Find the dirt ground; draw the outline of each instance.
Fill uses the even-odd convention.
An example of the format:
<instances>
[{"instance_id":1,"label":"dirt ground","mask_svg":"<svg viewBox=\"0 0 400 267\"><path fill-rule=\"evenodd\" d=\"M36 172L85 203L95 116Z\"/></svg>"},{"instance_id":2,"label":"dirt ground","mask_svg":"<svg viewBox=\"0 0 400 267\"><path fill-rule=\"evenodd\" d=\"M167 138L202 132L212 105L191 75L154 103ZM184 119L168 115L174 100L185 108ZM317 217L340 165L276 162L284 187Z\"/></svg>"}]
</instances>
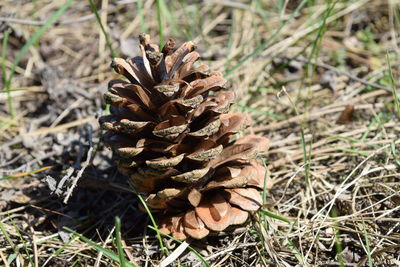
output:
<instances>
[{"instance_id":1,"label":"dirt ground","mask_svg":"<svg viewBox=\"0 0 400 267\"><path fill-rule=\"evenodd\" d=\"M170 266L400 266L400 106L399 102L400 90L400 2L393 0L371 0L331 1L326 0L228 1L107 0L89 1L3 0L0 4L0 30L2 75L0 99L0 266L119 266L118 245L115 236L115 216L121 218L122 245L124 257L132 264L138 266L165 266L166 259L174 259ZM110 67L112 56L130 57L138 54L138 34L148 32L156 42L173 37L178 44L190 39L195 42L202 62L224 73L237 97L233 110L248 113L254 119L250 131L270 138L271 148L259 158L268 168L267 175L275 182L261 211L252 215L251 221L244 227L212 236L200 241L190 240L182 245L167 237L162 238L168 253L161 253L160 246L147 214L138 209L139 198L130 190L126 177L118 173L110 151L102 144L98 118L106 111L102 95L106 91L108 81L117 77ZM54 17L54 24L46 23Z\"/></svg>"}]
</instances>

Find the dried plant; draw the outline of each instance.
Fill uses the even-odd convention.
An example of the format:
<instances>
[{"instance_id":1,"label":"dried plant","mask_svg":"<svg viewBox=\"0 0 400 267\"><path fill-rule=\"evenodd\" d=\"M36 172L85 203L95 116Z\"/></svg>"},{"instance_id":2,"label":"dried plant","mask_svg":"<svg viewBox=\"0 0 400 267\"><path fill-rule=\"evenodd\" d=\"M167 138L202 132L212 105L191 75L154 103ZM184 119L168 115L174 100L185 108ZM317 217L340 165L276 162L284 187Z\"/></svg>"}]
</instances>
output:
<instances>
[{"instance_id":1,"label":"dried plant","mask_svg":"<svg viewBox=\"0 0 400 267\"><path fill-rule=\"evenodd\" d=\"M116 72L126 77L128 81L118 79L110 82L108 92L104 95L106 103L111 104L111 115L103 116L100 120L105 133L104 140L111 147L120 172L128 176L136 191L146 194L146 205L154 212L158 214L160 230L166 233L171 233L176 239L184 239L189 236L198 239L205 237L212 231L221 231L230 226L244 224L248 219L250 213L258 210L262 204L261 192L272 185L269 181L265 181L265 168L254 159L258 153L268 149L268 140L264 137L249 135L237 138L237 133L249 127L251 120L247 114L229 113L229 109L234 97L233 92L224 89L225 80L220 72L211 71L207 65L193 66L200 57L192 42L186 42L176 49L174 40L168 40L160 52L158 45L151 43L148 35L141 35L140 40L141 56L125 60L120 58L113 59L112 66Z\"/></svg>"}]
</instances>

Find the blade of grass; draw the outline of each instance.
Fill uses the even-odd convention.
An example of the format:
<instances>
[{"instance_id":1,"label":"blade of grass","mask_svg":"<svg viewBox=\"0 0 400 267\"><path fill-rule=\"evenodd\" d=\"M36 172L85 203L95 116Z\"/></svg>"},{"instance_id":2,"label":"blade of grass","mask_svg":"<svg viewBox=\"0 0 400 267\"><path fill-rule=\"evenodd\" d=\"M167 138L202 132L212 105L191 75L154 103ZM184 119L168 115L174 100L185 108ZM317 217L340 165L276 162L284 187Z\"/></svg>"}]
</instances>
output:
<instances>
[{"instance_id":1,"label":"blade of grass","mask_svg":"<svg viewBox=\"0 0 400 267\"><path fill-rule=\"evenodd\" d=\"M369 154L364 152L353 149L347 148L336 146L328 146L335 149L336 149L340 151L351 153L357 154L365 157L369 156Z\"/></svg>"},{"instance_id":2,"label":"blade of grass","mask_svg":"<svg viewBox=\"0 0 400 267\"><path fill-rule=\"evenodd\" d=\"M263 201L263 205L266 204L267 200L266 202L267 194L267 187L266 189L267 183L268 169L266 164L264 160L263 161L263 165L265 169L264 179L263 188L262 197Z\"/></svg>"},{"instance_id":3,"label":"blade of grass","mask_svg":"<svg viewBox=\"0 0 400 267\"><path fill-rule=\"evenodd\" d=\"M166 20L166 25L168 25L171 30L173 34L178 35L182 34L181 33L181 28L178 28L176 18L178 18L178 16L174 16L171 12L170 10L176 11L174 10L179 10L178 1L172 1L168 2L168 5L167 5L165 0L161 0L160 3L161 11L163 16Z\"/></svg>"},{"instance_id":4,"label":"blade of grass","mask_svg":"<svg viewBox=\"0 0 400 267\"><path fill-rule=\"evenodd\" d=\"M156 0L157 13L157 17L159 30L159 44L160 48L162 48L164 44L165 37L164 36L164 30L163 17L162 13L164 13L162 10L162 8L166 5L162 5L162 0Z\"/></svg>"},{"instance_id":5,"label":"blade of grass","mask_svg":"<svg viewBox=\"0 0 400 267\"><path fill-rule=\"evenodd\" d=\"M18 246L15 245L11 238L9 234L6 230L1 220L0 221L0 229L7 242L11 247L14 253L10 254L8 258L8 264L11 264L14 260L18 260L17 257L20 256L20 258L18 258L23 260L22 256L20 255Z\"/></svg>"},{"instance_id":6,"label":"blade of grass","mask_svg":"<svg viewBox=\"0 0 400 267\"><path fill-rule=\"evenodd\" d=\"M260 209L260 211L262 214L272 218L280 220L289 224L291 224L291 221L288 219L284 217L273 213L263 209Z\"/></svg>"},{"instance_id":7,"label":"blade of grass","mask_svg":"<svg viewBox=\"0 0 400 267\"><path fill-rule=\"evenodd\" d=\"M35 44L44 33L69 7L73 2L75 0L68 0L65 4L58 9L46 22L44 25L39 28L25 44L19 52L16 57L10 70L7 81L5 83L5 90L10 90L11 86L11 82L16 68L22 59L24 55L28 52L30 47ZM14 118L14 111L11 115L10 113L11 118Z\"/></svg>"},{"instance_id":8,"label":"blade of grass","mask_svg":"<svg viewBox=\"0 0 400 267\"><path fill-rule=\"evenodd\" d=\"M390 59L388 51L386 54L386 58L388 66L389 71L389 75L391 83L391 86L393 90L393 94L395 106L396 111L399 118L400 118L400 105L397 93L396 85L394 80L394 76L392 70L391 62Z\"/></svg>"},{"instance_id":9,"label":"blade of grass","mask_svg":"<svg viewBox=\"0 0 400 267\"><path fill-rule=\"evenodd\" d=\"M334 228L335 244L336 253L338 262L340 267L344 267L345 266L344 264L343 247L342 242L340 236L340 232L338 229ZM337 217L338 212L336 208L333 208L331 212L332 217L335 218ZM338 223L336 223L334 224L338 226Z\"/></svg>"},{"instance_id":10,"label":"blade of grass","mask_svg":"<svg viewBox=\"0 0 400 267\"><path fill-rule=\"evenodd\" d=\"M28 172L19 173L12 175L8 176L0 177L0 181L13 178L17 178L34 174L47 170L53 167L54 166L47 166L39 169Z\"/></svg>"},{"instance_id":11,"label":"blade of grass","mask_svg":"<svg viewBox=\"0 0 400 267\"><path fill-rule=\"evenodd\" d=\"M22 88L20 89L14 89L4 90L0 90L0 93L8 93L18 91L26 91L27 89Z\"/></svg>"},{"instance_id":12,"label":"blade of grass","mask_svg":"<svg viewBox=\"0 0 400 267\"><path fill-rule=\"evenodd\" d=\"M245 110L257 113L271 117L272 117L283 120L289 119L285 116L280 114L268 112L260 110L243 105L239 105L239 103L237 106L242 109Z\"/></svg>"},{"instance_id":13,"label":"blade of grass","mask_svg":"<svg viewBox=\"0 0 400 267\"><path fill-rule=\"evenodd\" d=\"M92 11L95 15L97 23L98 23L105 38L107 47L108 47L112 58L116 58L119 57L118 53L116 53L112 47L112 45L109 36L104 27L101 21L101 19L95 4L94 4L93 0L88 0L91 7ZM104 115L108 115L110 112L110 104L106 104L104 111Z\"/></svg>"},{"instance_id":14,"label":"blade of grass","mask_svg":"<svg viewBox=\"0 0 400 267\"><path fill-rule=\"evenodd\" d=\"M7 67L6 69L7 56L6 52L7 50L8 40L10 32L10 29L6 29L3 34L3 38L1 55L2 59L2 74L3 84L6 84L7 82ZM7 99L9 111L9 114L11 118L14 118L14 111L13 106L12 97L10 93L12 91L8 90L5 90L1 92L7 92Z\"/></svg>"},{"instance_id":15,"label":"blade of grass","mask_svg":"<svg viewBox=\"0 0 400 267\"><path fill-rule=\"evenodd\" d=\"M111 54L111 57L114 58L118 57L118 54L113 50L111 42L109 36L104 27L101 21L101 19L95 4L94 4L93 0L88 0L92 11L95 15L97 21L105 38L106 42Z\"/></svg>"},{"instance_id":16,"label":"blade of grass","mask_svg":"<svg viewBox=\"0 0 400 267\"><path fill-rule=\"evenodd\" d=\"M364 234L365 240L365 247L368 260L368 265L369 267L373 267L372 252L371 254L370 244L366 227L364 220L362 220L363 229L362 229Z\"/></svg>"},{"instance_id":17,"label":"blade of grass","mask_svg":"<svg viewBox=\"0 0 400 267\"><path fill-rule=\"evenodd\" d=\"M231 21L229 37L226 50L226 56L229 57L231 53L233 43L234 39L235 31L236 28L235 23L235 16L236 15L232 14L232 17ZM227 62L226 60L225 65L227 68L226 64L228 64L228 60Z\"/></svg>"},{"instance_id":18,"label":"blade of grass","mask_svg":"<svg viewBox=\"0 0 400 267\"><path fill-rule=\"evenodd\" d=\"M124 254L124 253L121 240L121 221L119 217L115 217L115 235L117 248L118 254L120 261L121 267L127 267L129 266Z\"/></svg>"},{"instance_id":19,"label":"blade of grass","mask_svg":"<svg viewBox=\"0 0 400 267\"><path fill-rule=\"evenodd\" d=\"M12 224L17 234L25 252L24 259L27 259L32 267L33 265L34 267L34 263L33 263L31 254L29 253L28 246L24 238L21 233L21 231L15 223L13 219L9 216L8 215L9 220Z\"/></svg>"},{"instance_id":20,"label":"blade of grass","mask_svg":"<svg viewBox=\"0 0 400 267\"><path fill-rule=\"evenodd\" d=\"M78 236L74 234L71 238L59 248L49 257L48 256L46 260L43 264L42 267L44 267L49 263L52 258L57 256L63 252L68 246L70 244L78 238L79 238Z\"/></svg>"},{"instance_id":21,"label":"blade of grass","mask_svg":"<svg viewBox=\"0 0 400 267\"><path fill-rule=\"evenodd\" d=\"M320 50L323 37L327 29L327 20L330 16L338 0L336 0L331 5L331 1L328 1L330 5L325 11L323 16L321 25L318 30L317 35L315 39L312 43L312 50L311 52L307 63L305 69L306 75L305 73L304 77L312 76L312 75L316 68L316 64L312 64L313 58L317 59ZM310 73L309 74L310 66L312 66Z\"/></svg>"},{"instance_id":22,"label":"blade of grass","mask_svg":"<svg viewBox=\"0 0 400 267\"><path fill-rule=\"evenodd\" d=\"M313 60L313 58L317 58L321 47L322 39L327 28L327 20L335 6L338 0L334 1L335 2L328 1L329 5L327 9L325 10L320 27L318 27L317 35L315 39L311 44L311 52L305 67L305 74L303 75L300 87L301 88L303 87L305 79L312 76L316 68L316 65L311 63ZM310 182L310 165L312 154L312 141L310 141L308 150L307 152L304 130L306 128L306 124L303 120L301 123L301 142L303 153L303 159L306 164L304 165L305 171L305 176L307 184L311 183ZM310 93L311 84L308 87L307 96L304 109L306 110L311 98ZM310 78L310 84L311 80ZM299 91L300 95L300 89Z\"/></svg>"},{"instance_id":23,"label":"blade of grass","mask_svg":"<svg viewBox=\"0 0 400 267\"><path fill-rule=\"evenodd\" d=\"M394 139L391 143L391 153L397 165L400 167L400 159L398 155L397 154L396 145L395 147L395 142Z\"/></svg>"},{"instance_id":24,"label":"blade of grass","mask_svg":"<svg viewBox=\"0 0 400 267\"><path fill-rule=\"evenodd\" d=\"M159 230L158 232L158 227L156 222L153 216L146 203L142 197L138 192L135 192L141 203L145 209L152 223L154 228L157 229L157 236L160 246L162 253L163 254L168 253L168 251L166 247L164 246ZM133 186L132 187L133 189Z\"/></svg>"},{"instance_id":25,"label":"blade of grass","mask_svg":"<svg viewBox=\"0 0 400 267\"><path fill-rule=\"evenodd\" d=\"M147 27L145 21L144 11L143 6L143 0L138 0L137 3L138 13L140 20L140 26L142 33L146 33L147 31Z\"/></svg>"},{"instance_id":26,"label":"blade of grass","mask_svg":"<svg viewBox=\"0 0 400 267\"><path fill-rule=\"evenodd\" d=\"M312 144L312 139L310 142L309 151L307 151L307 146L305 138L305 132L306 124L304 120L300 122L300 128L301 146L303 154L304 167L306 184L310 186L310 181L309 176L310 178L310 165L312 153L311 154ZM282 92L287 96L289 101L292 105L294 109L296 115L299 116L299 112L296 104L288 93L285 87L282 87Z\"/></svg>"},{"instance_id":27,"label":"blade of grass","mask_svg":"<svg viewBox=\"0 0 400 267\"><path fill-rule=\"evenodd\" d=\"M0 219L0 229L3 234L4 237L15 253L18 253L18 248L17 248L12 240L9 235L4 226L4 225Z\"/></svg>"},{"instance_id":28,"label":"blade of grass","mask_svg":"<svg viewBox=\"0 0 400 267\"><path fill-rule=\"evenodd\" d=\"M103 253L106 256L112 260L120 264L121 264L121 262L119 256L113 252L109 250L104 248L93 241L91 239L87 238L81 234L78 233L71 229L71 228L65 226L62 228L72 233L77 236L82 240L91 246L98 251ZM126 262L126 266L130 267L134 267L136 266L128 262Z\"/></svg>"}]
</instances>

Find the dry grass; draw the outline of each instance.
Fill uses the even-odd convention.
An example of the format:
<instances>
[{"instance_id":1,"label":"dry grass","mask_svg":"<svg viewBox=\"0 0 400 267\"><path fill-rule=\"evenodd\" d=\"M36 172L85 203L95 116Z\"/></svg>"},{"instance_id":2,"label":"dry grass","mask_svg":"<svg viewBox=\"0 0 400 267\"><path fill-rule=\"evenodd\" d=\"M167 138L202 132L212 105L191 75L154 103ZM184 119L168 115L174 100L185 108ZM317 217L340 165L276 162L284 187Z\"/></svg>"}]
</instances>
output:
<instances>
[{"instance_id":1,"label":"dry grass","mask_svg":"<svg viewBox=\"0 0 400 267\"><path fill-rule=\"evenodd\" d=\"M157 266L169 257L175 266L203 266L199 256L187 249L188 243L211 266L400 266L400 142L399 105L392 88L399 88L399 37L400 9L398 1L374 0L330 1L167 1L103 1L96 1L100 19L109 37L111 50L88 2L75 1L59 19L33 44L17 66L9 89L4 78L0 95L0 245L0 266L119 266L105 254L121 248L126 259L139 266ZM137 35L145 30L156 40L172 37L180 41L194 39L203 61L226 74L238 97L237 110L249 112L255 120L251 131L267 136L271 141L271 149L262 157L276 186L267 193L263 212L256 213L248 227L200 241L190 241L181 245L165 236L164 243L169 252L162 254L154 231L147 227L149 217L137 209L138 200L129 190L123 177L116 172L110 153L100 142L100 132L96 118L104 111L101 94L106 90L107 82L115 76L109 66L112 51L125 57L137 54ZM63 5L65 1L20 1L4 0L0 6L0 37L4 40L6 30L10 29L7 46L1 45L7 56L1 62L8 75L21 48L55 11ZM114 216L120 216L122 223L122 242L115 238ZM89 241L79 238L78 232L108 250L95 249ZM354 111L341 114L348 106L354 107ZM73 228L76 234L71 234L63 226ZM78 187L72 192L73 184L79 180ZM62 202L70 192L68 204ZM336 123L340 116L343 124ZM49 188L58 195L52 195Z\"/></svg>"}]
</instances>

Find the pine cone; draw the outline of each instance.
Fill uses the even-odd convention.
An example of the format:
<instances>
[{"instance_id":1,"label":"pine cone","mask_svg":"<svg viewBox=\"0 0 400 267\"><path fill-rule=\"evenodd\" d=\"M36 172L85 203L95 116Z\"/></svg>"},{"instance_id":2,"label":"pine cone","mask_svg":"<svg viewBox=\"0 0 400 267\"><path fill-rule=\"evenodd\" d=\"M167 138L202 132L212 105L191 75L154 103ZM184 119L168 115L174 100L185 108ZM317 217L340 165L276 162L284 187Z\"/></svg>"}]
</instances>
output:
<instances>
[{"instance_id":1,"label":"pine cone","mask_svg":"<svg viewBox=\"0 0 400 267\"><path fill-rule=\"evenodd\" d=\"M174 41L169 39L160 53L158 46L151 43L148 35L142 35L140 47L142 55L137 57L125 60L119 58L113 59L112 66L117 72L129 80L114 80L110 82L108 91L104 96L106 103L111 104L111 115L101 117L100 121L105 132L104 141L112 150L120 172L130 177L131 183L137 191L147 195L146 203L150 210L158 213L160 230L166 233L171 233L176 239L184 239L189 236L199 240L213 231L221 231L232 225L239 225L245 223L251 212L258 210L262 204L261 192L264 186L265 170L263 166L254 160L257 153L265 151L268 147L268 139L250 134L235 140L237 132L249 127L251 119L248 115L228 112L234 97L232 92L222 90L226 81L220 72L212 71L206 65L192 66L200 58L192 42L186 42L176 49Z\"/></svg>"}]
</instances>

